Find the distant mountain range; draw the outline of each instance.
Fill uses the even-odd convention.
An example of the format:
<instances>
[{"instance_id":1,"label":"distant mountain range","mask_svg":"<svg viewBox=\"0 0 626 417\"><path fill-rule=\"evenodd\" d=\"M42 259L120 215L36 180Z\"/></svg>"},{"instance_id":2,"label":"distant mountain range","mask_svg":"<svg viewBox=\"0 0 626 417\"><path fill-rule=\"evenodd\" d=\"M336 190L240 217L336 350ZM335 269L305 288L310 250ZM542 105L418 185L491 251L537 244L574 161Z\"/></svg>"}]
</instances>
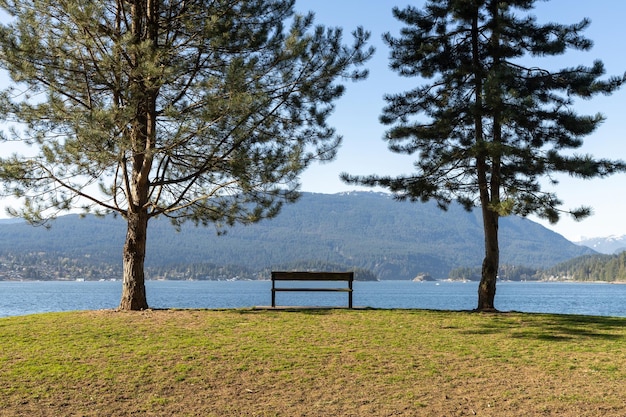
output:
<instances>
[{"instance_id":1,"label":"distant mountain range","mask_svg":"<svg viewBox=\"0 0 626 417\"><path fill-rule=\"evenodd\" d=\"M621 236L611 236L607 237L587 238L583 239L580 241L574 243L584 246L588 247L600 253L605 254L616 254L621 252L626 251L626 234Z\"/></svg>"},{"instance_id":2,"label":"distant mountain range","mask_svg":"<svg viewBox=\"0 0 626 417\"><path fill-rule=\"evenodd\" d=\"M420 274L428 274L434 278L446 278L452 269L460 267L475 267L481 265L484 249L480 211L467 212L457 205L451 206L447 212L442 211L433 203L396 202L389 194L369 192L331 194L304 193L297 203L285 206L278 217L248 226L236 226L220 237L213 228L200 228L185 224L178 233L166 219L155 219L149 224L146 267L159 273L175 267L181 277L190 270L189 265L209 264L226 270L225 274L235 274L238 267L250 274L267 274L267 270L305 264L336 265L370 271L380 279L411 279ZM69 215L56 219L49 230L15 222L0 222L0 256L22 259L22 263L42 263L50 257L74 265L92 265L94 270L119 271L126 224L121 218ZM530 220L512 216L500 219L501 264L546 268L582 255L597 253L590 248L573 244L561 236ZM25 256L37 257L29 260Z\"/></svg>"}]
</instances>

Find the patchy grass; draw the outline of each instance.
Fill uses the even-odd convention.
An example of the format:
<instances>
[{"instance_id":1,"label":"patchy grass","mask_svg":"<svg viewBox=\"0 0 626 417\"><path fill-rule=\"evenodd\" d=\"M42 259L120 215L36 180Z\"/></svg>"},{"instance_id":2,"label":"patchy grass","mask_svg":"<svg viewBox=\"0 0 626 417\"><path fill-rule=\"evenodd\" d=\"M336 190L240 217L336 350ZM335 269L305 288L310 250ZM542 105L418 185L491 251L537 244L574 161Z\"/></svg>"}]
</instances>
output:
<instances>
[{"instance_id":1,"label":"patchy grass","mask_svg":"<svg viewBox=\"0 0 626 417\"><path fill-rule=\"evenodd\" d=\"M617 318L534 314L483 314L410 310L310 310L232 310L216 311L176 310L133 312L106 311L47 314L0 319L0 417L8 416L349 416L452 416L469 415L492 416L626 416L626 319Z\"/></svg>"}]
</instances>

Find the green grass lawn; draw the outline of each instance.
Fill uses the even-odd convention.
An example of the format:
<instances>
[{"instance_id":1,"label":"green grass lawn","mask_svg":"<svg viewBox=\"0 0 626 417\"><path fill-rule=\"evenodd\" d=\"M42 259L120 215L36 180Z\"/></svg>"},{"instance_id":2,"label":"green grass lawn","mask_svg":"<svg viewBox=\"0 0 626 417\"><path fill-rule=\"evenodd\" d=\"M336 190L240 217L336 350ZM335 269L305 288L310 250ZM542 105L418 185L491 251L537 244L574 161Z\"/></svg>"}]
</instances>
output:
<instances>
[{"instance_id":1,"label":"green grass lawn","mask_svg":"<svg viewBox=\"0 0 626 417\"><path fill-rule=\"evenodd\" d=\"M626 416L626 319L620 318L510 313L490 314L412 310L304 310L173 310L134 312L101 311L44 314L0 319L0 416L421 416L477 415L482 416Z\"/></svg>"}]
</instances>

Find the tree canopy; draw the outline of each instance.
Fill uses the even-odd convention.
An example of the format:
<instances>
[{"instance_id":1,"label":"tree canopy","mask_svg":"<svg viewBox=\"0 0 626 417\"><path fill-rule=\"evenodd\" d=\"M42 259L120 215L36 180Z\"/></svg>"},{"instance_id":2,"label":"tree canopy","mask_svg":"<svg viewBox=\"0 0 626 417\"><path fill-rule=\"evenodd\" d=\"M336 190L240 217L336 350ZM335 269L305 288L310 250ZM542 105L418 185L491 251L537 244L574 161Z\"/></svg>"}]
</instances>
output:
<instances>
[{"instance_id":1,"label":"tree canopy","mask_svg":"<svg viewBox=\"0 0 626 417\"><path fill-rule=\"evenodd\" d=\"M0 94L0 118L15 123L1 141L20 141L34 146L34 155L13 155L0 158L0 175L6 193L21 198L25 205L13 213L37 222L59 213L82 205L86 211L115 212L128 220L128 231L124 252L124 291L121 308L147 308L143 287L143 262L148 219L157 216L169 216L176 225L190 219L197 224L230 225L275 216L283 202L297 199L300 173L315 160L331 160L342 139L326 121L344 90L341 79L361 79L368 73L360 67L374 51L365 44L369 34L360 28L355 29L353 46L342 44L342 29L314 26L313 15L294 15L294 0L209 1L205 0L96 0L87 2L76 0L2 0L0 6L11 18L0 27L0 67L8 71L14 83Z\"/></svg>"},{"instance_id":2,"label":"tree canopy","mask_svg":"<svg viewBox=\"0 0 626 417\"><path fill-rule=\"evenodd\" d=\"M493 309L499 259L498 236L498 217L511 214L534 215L556 222L564 211L580 219L590 214L588 206L565 211L556 194L542 188L542 179L550 179L555 172L585 178L603 176L624 170L624 163L571 152L583 145L583 138L593 132L603 120L602 114L580 115L575 111L575 98L588 99L598 94L610 94L623 84L625 77L602 78L605 72L602 63L552 70L534 66L535 58L561 55L570 49L589 50L593 43L580 34L590 23L587 19L571 25L553 23L539 24L535 16L523 14L532 9L535 0L478 0L474 1L430 0L420 9L411 6L393 9L394 16L405 24L398 38L386 33L384 39L391 49L390 67L404 77L422 77L423 82L408 92L387 95L381 121L390 127L385 137L392 152L417 155L414 174L396 177L374 175L361 177L343 174L347 182L389 188L398 198L424 201L434 199L444 210L454 199L468 208L482 206L485 240L485 249L478 309Z\"/></svg>"}]
</instances>

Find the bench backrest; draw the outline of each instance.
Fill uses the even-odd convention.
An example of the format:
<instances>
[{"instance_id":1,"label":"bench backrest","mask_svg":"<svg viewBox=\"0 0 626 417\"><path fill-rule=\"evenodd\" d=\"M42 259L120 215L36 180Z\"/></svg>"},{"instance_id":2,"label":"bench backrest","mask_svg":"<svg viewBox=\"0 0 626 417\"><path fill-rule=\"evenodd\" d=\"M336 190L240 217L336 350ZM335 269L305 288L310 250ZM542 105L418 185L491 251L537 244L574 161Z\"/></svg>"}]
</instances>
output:
<instances>
[{"instance_id":1,"label":"bench backrest","mask_svg":"<svg viewBox=\"0 0 626 417\"><path fill-rule=\"evenodd\" d=\"M345 281L352 282L354 279L354 272L294 272L272 271L272 281Z\"/></svg>"}]
</instances>

